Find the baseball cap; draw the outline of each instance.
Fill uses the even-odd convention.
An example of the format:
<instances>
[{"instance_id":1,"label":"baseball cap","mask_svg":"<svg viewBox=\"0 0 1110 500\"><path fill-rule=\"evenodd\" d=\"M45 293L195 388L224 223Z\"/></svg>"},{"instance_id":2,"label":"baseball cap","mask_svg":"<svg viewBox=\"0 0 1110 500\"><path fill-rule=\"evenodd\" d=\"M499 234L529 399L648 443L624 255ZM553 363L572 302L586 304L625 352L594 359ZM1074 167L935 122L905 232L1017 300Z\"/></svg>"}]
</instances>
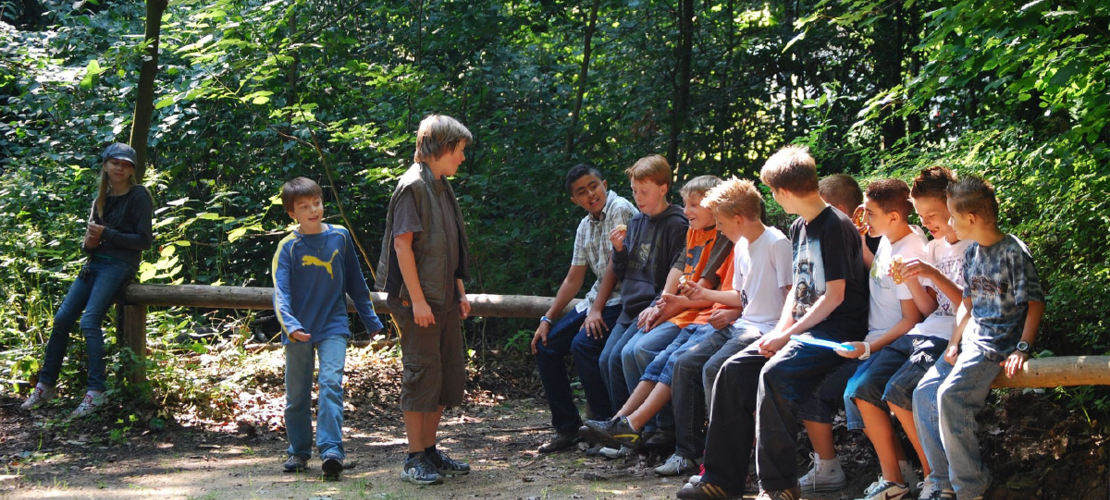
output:
<instances>
[{"instance_id":1,"label":"baseball cap","mask_svg":"<svg viewBox=\"0 0 1110 500\"><path fill-rule=\"evenodd\" d=\"M103 162L112 159L116 159L129 161L133 165L137 165L137 155L135 150L127 144L119 143L113 143L107 147L101 155L100 161Z\"/></svg>"}]
</instances>

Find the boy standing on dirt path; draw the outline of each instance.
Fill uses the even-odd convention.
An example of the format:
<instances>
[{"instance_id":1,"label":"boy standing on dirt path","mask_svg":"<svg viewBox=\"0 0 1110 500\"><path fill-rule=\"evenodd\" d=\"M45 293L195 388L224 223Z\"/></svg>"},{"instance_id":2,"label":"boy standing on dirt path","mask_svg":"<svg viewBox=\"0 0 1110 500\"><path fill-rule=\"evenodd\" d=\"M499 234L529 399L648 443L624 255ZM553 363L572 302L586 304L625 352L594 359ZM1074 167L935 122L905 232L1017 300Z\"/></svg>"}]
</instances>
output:
<instances>
[{"instance_id":1,"label":"boy standing on dirt path","mask_svg":"<svg viewBox=\"0 0 1110 500\"><path fill-rule=\"evenodd\" d=\"M322 191L318 184L307 178L299 177L283 184L282 203L291 218L298 222L298 227L280 242L272 262L272 275L274 283L274 308L281 326L286 359L285 374L286 395L285 424L289 442L288 457L282 468L288 472L304 471L311 454L312 431L311 416L311 394L313 382L314 355L319 359L317 421L317 446L322 462L321 468L326 477L338 479L344 467L345 454L342 442L343 410L343 390L342 385L347 343L350 332L345 295L351 296L368 333L375 333L384 326L374 312L369 290L360 268L353 239L345 228L323 223Z\"/></svg>"},{"instance_id":2,"label":"boy standing on dirt path","mask_svg":"<svg viewBox=\"0 0 1110 500\"><path fill-rule=\"evenodd\" d=\"M443 476L469 474L470 464L453 460L436 447L436 436L444 407L462 404L466 379L461 322L471 311L462 280L468 279L468 244L460 206L448 178L455 175L465 158L464 150L473 137L468 129L455 119L442 115L429 115L421 122L418 130L413 164L399 180L389 205L376 286L388 294L388 304L401 323L401 341L403 372L401 403L409 450L401 475L401 480L419 485L441 484Z\"/></svg>"}]
</instances>

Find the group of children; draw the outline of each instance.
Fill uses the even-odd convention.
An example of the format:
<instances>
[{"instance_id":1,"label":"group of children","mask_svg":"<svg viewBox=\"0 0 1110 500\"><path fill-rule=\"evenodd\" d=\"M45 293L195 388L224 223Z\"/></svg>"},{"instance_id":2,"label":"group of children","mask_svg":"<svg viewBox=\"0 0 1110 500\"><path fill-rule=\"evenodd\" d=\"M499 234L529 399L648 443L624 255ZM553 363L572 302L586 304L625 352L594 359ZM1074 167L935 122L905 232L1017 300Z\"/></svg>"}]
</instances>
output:
<instances>
[{"instance_id":1,"label":"group of children","mask_svg":"<svg viewBox=\"0 0 1110 500\"><path fill-rule=\"evenodd\" d=\"M818 180L815 161L805 148L790 146L770 157L759 176L784 211L797 216L788 236L766 224L763 197L751 181L704 176L692 179L681 189L684 211L666 202L672 173L662 157L643 158L626 171L639 213L629 213L628 202L609 189L599 170L583 164L570 169L566 182L574 202L589 212L579 224L572 265L553 305L541 319L531 344L551 410L555 436L539 448L544 454L590 442L587 452L614 457L649 448L671 454L654 472L664 476L695 474L677 493L679 499L741 498L751 479L758 482L760 500L798 499L802 491L840 490L848 483L836 455L832 430L834 413L844 406L849 430L862 430L875 448L883 474L863 492L863 499L975 499L985 494L991 479L979 456L975 418L1000 370L1014 376L1028 358L1044 309L1044 298L1028 248L997 227L998 207L992 185L977 177L960 178L943 166L924 169L910 186L898 179L875 180L864 194L852 177L841 174ZM572 351L592 419L583 421L573 402L564 358ZM813 448L811 469L799 477L795 462L798 422L802 420ZM891 414L899 421L921 462L925 480L920 482L896 435ZM598 280L571 314L557 317L582 286L587 263ZM932 239L908 220L915 209ZM748 472L754 450L754 476Z\"/></svg>"},{"instance_id":2,"label":"group of children","mask_svg":"<svg viewBox=\"0 0 1110 500\"><path fill-rule=\"evenodd\" d=\"M865 499L970 499L982 496L991 481L977 449L975 416L1000 370L1013 376L1027 359L1044 311L1044 298L1029 251L1019 239L999 231L994 187L975 176L958 179L943 166L925 169L909 184L892 178L871 182L864 196L855 180L843 174L817 180L815 161L804 148L789 146L770 157L759 176L785 211L798 216L787 235L767 225L764 198L751 180L696 177L680 189L684 208L668 203L673 171L662 156L646 156L627 169L634 205L611 190L600 171L589 164L576 165L565 178L572 202L588 212L578 225L570 269L531 341L556 435L539 450L549 454L589 440L595 452L614 457L649 448L670 454L655 473L672 477L702 470L676 494L681 499L740 498L747 488L752 449L761 499L796 500L802 491L840 489L847 481L836 457L831 422L842 404L851 430L862 429L876 450L883 475L864 492ZM471 470L435 446L442 410L463 402L465 370L460 322L471 313L463 282L468 278L468 244L462 213L448 178L456 173L472 136L462 123L444 115L430 115L419 124L413 166L400 178L389 205L376 282L401 326L403 417L409 447L400 478L425 486ZM311 396L314 365L318 364L316 446L324 475L337 478L344 468L342 379L348 338L347 295L369 333L381 330L349 231L324 222L323 194L316 182L298 177L282 186L282 204L298 226L280 242L272 263L274 299L286 355L286 427L289 444L285 471L304 471L312 454ZM134 273L143 250L151 246L151 197L134 179L135 153L124 144L107 148L83 247L91 255L58 312L35 390L22 406L32 410L51 400L71 327L79 315L89 350L89 390L74 416L90 414L101 404L104 381L102 321L108 306ZM795 464L798 420L803 422L814 449L812 468L799 478ZM894 432L891 411L909 437L927 478L920 486ZM565 360L572 353L592 420L583 420L574 401ZM584 300L562 315L586 281L587 268L597 277ZM908 220L915 208L932 240Z\"/></svg>"}]
</instances>

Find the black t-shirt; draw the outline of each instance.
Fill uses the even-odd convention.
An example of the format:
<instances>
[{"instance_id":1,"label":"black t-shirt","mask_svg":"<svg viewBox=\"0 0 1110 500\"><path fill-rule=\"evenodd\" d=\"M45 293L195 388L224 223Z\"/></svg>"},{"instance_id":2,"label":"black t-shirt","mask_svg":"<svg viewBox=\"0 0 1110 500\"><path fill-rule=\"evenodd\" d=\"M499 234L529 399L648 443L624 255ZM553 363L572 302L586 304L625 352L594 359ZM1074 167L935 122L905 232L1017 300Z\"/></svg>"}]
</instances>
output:
<instances>
[{"instance_id":1,"label":"black t-shirt","mask_svg":"<svg viewBox=\"0 0 1110 500\"><path fill-rule=\"evenodd\" d=\"M792 314L795 320L799 320L826 291L828 281L845 280L845 300L824 320L812 329L824 333L837 341L863 341L867 332L869 297L866 269L862 257L862 245L856 228L844 214L828 206L808 224L800 217L791 226L795 304Z\"/></svg>"}]
</instances>

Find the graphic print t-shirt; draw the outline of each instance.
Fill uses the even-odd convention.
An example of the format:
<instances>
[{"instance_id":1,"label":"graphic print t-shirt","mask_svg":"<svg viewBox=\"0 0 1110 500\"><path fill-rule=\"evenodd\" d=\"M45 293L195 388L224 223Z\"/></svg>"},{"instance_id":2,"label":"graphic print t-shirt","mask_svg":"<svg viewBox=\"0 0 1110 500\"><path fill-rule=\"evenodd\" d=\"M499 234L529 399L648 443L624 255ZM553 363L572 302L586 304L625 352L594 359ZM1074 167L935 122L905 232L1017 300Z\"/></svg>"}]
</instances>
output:
<instances>
[{"instance_id":1,"label":"graphic print t-shirt","mask_svg":"<svg viewBox=\"0 0 1110 500\"><path fill-rule=\"evenodd\" d=\"M937 309L922 322L909 332L910 335L919 335L950 340L956 325L956 313L959 304L951 301L934 282L922 277L921 282L923 287L931 288L936 292L938 305ZM963 275L964 257L967 247L972 243L968 240L960 240L955 243L949 243L945 238L931 240L926 248L929 262L948 278L961 287L965 286Z\"/></svg>"},{"instance_id":2,"label":"graphic print t-shirt","mask_svg":"<svg viewBox=\"0 0 1110 500\"><path fill-rule=\"evenodd\" d=\"M972 300L972 320L965 331L962 342L970 342L985 351L1005 357L1011 353L1020 339L1027 315L1029 301L1045 301L1037 271L1030 252L1024 243L1012 235L1006 235L1001 241L986 248L974 242L966 250L963 274L966 285L963 296Z\"/></svg>"},{"instance_id":3,"label":"graphic print t-shirt","mask_svg":"<svg viewBox=\"0 0 1110 500\"><path fill-rule=\"evenodd\" d=\"M735 324L745 322L757 326L763 334L773 329L782 314L784 298L780 288L792 285L792 253L790 240L778 229L769 226L755 241L748 243L746 239L741 239L734 249L735 258L733 288L741 291L743 306L742 314Z\"/></svg>"},{"instance_id":4,"label":"graphic print t-shirt","mask_svg":"<svg viewBox=\"0 0 1110 500\"><path fill-rule=\"evenodd\" d=\"M827 205L820 214L807 224L803 218L798 219L792 224L791 233L793 253L793 291L795 302L792 314L795 321L800 320L826 291L828 281L845 280L845 294L843 302L830 313L828 317L812 329L827 334L832 340L840 342L864 340L867 327L868 305L867 271L862 260L862 244L854 226L845 214Z\"/></svg>"}]
</instances>

